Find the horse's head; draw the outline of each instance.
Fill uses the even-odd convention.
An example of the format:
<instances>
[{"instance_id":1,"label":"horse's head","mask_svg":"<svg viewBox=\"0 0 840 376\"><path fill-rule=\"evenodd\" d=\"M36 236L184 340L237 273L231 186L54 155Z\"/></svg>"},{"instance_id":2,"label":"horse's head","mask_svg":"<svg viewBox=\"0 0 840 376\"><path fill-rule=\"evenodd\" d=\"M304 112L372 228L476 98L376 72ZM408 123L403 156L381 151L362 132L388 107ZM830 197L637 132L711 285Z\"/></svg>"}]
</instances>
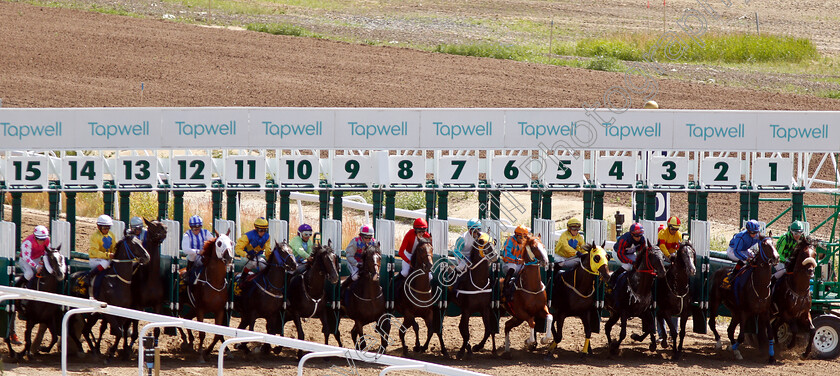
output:
<instances>
[{"instance_id":1,"label":"horse's head","mask_svg":"<svg viewBox=\"0 0 840 376\"><path fill-rule=\"evenodd\" d=\"M213 241L213 252L216 258L222 260L225 264L229 264L233 259L233 243L228 234L219 234Z\"/></svg>"},{"instance_id":2,"label":"horse's head","mask_svg":"<svg viewBox=\"0 0 840 376\"><path fill-rule=\"evenodd\" d=\"M378 241L374 244L368 244L363 251L363 264L359 271L370 276L371 280L378 282L379 280L379 273L381 266L381 253L380 244Z\"/></svg>"},{"instance_id":3,"label":"horse's head","mask_svg":"<svg viewBox=\"0 0 840 376\"><path fill-rule=\"evenodd\" d=\"M608 268L608 258L607 253L602 246L598 246L594 242L590 244L584 244L582 247L584 253L580 255L580 266L587 272L595 275L599 275L601 279L605 281L609 279L610 275Z\"/></svg>"},{"instance_id":4,"label":"horse's head","mask_svg":"<svg viewBox=\"0 0 840 376\"><path fill-rule=\"evenodd\" d=\"M425 273L428 273L431 269L433 262L433 247L430 240L427 238L419 237L419 243L412 254L411 267L412 270L421 270Z\"/></svg>"},{"instance_id":5,"label":"horse's head","mask_svg":"<svg viewBox=\"0 0 840 376\"><path fill-rule=\"evenodd\" d=\"M60 253L61 245L60 243L59 246L54 248L48 247L43 257L44 265L45 269L59 281L63 281L67 272L66 262L64 256Z\"/></svg>"},{"instance_id":6,"label":"horse's head","mask_svg":"<svg viewBox=\"0 0 840 376\"><path fill-rule=\"evenodd\" d=\"M331 240L328 240L328 244L325 246L321 246L315 247L312 257L312 263L320 266L321 273L326 273L326 277L331 284L336 284L339 282L340 274L340 265L339 260L334 251Z\"/></svg>"},{"instance_id":7,"label":"horse's head","mask_svg":"<svg viewBox=\"0 0 840 376\"><path fill-rule=\"evenodd\" d=\"M675 260L674 261L678 268L684 269L689 277L696 275L696 268L695 264L696 256L696 252L690 240L686 240L681 242L676 254Z\"/></svg>"},{"instance_id":8,"label":"horse's head","mask_svg":"<svg viewBox=\"0 0 840 376\"><path fill-rule=\"evenodd\" d=\"M161 222L157 220L150 221L144 218L143 219L147 228L147 239L150 244L161 244L166 237L167 233L166 225Z\"/></svg>"},{"instance_id":9,"label":"horse's head","mask_svg":"<svg viewBox=\"0 0 840 376\"><path fill-rule=\"evenodd\" d=\"M636 251L637 257L634 265L634 269L639 272L643 272L653 274L660 278L664 278L666 274L664 263L664 257L661 251L656 250L648 240Z\"/></svg>"},{"instance_id":10,"label":"horse's head","mask_svg":"<svg viewBox=\"0 0 840 376\"><path fill-rule=\"evenodd\" d=\"M525 238L525 251L523 254L523 258L526 263L537 261L542 267L548 264L547 252L544 246L539 237L529 237L531 236Z\"/></svg>"},{"instance_id":11,"label":"horse's head","mask_svg":"<svg viewBox=\"0 0 840 376\"><path fill-rule=\"evenodd\" d=\"M809 278L813 278L817 262L816 260L817 256L814 244L811 238L802 237L796 246L794 253L796 256L794 263L792 272L795 274L801 273L803 270L807 271Z\"/></svg>"},{"instance_id":12,"label":"horse's head","mask_svg":"<svg viewBox=\"0 0 840 376\"><path fill-rule=\"evenodd\" d=\"M141 241L136 237L132 235L127 235L116 244L113 259L127 261L136 261L143 265L147 264L151 260L149 253L143 246Z\"/></svg>"},{"instance_id":13,"label":"horse's head","mask_svg":"<svg viewBox=\"0 0 840 376\"><path fill-rule=\"evenodd\" d=\"M498 255L495 251L493 241L488 233L482 233L473 243L473 248L470 254L470 261L473 266L484 258L487 258L490 262L494 262L498 259Z\"/></svg>"},{"instance_id":14,"label":"horse's head","mask_svg":"<svg viewBox=\"0 0 840 376\"><path fill-rule=\"evenodd\" d=\"M771 236L766 236L760 235L758 244L758 249L753 260L753 264L764 267L776 265L779 261L779 255L777 249L773 244Z\"/></svg>"},{"instance_id":15,"label":"horse's head","mask_svg":"<svg viewBox=\"0 0 840 376\"><path fill-rule=\"evenodd\" d=\"M282 268L289 272L293 271L297 268L297 264L291 248L285 240L280 243L275 242L275 246L268 261L269 267L277 267Z\"/></svg>"}]
</instances>

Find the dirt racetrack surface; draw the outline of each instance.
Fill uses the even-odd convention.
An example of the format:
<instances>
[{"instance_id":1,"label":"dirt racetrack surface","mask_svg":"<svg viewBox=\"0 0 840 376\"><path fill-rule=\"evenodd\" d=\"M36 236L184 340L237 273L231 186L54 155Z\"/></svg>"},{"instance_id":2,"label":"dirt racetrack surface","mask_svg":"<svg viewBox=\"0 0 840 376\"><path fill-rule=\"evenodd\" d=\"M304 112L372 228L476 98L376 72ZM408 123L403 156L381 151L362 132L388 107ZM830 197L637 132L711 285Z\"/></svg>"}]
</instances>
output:
<instances>
[{"instance_id":1,"label":"dirt racetrack surface","mask_svg":"<svg viewBox=\"0 0 840 376\"><path fill-rule=\"evenodd\" d=\"M0 2L0 97L6 107L202 106L465 107L579 107L585 103L597 107L609 87L623 84L624 74L479 58L471 58L414 51L256 33ZM470 362L441 358L436 339L430 353L416 358L493 374L513 376L540 374L586 375L596 374L643 375L696 374L701 375L827 375L840 373L838 361L799 360L795 352L782 352L783 365L765 366L763 356L750 347L745 353L747 360L737 363L729 352L714 351L711 335L688 333L684 360L671 362L667 351L648 352L647 345L625 340L620 358L606 355L604 333L592 335L596 355L582 360L577 353L584 342L579 320L570 318L557 360L544 360L542 354L521 350L528 332L521 326L512 333L513 359L502 359L487 352L478 352ZM656 78L656 99L664 108L713 109L840 110L839 100L773 93ZM215 375L215 357L206 365L197 365L195 353L178 351L179 340L164 336L163 375ZM238 358L225 363L228 375L293 374L296 363L288 349L278 358L265 361ZM136 375L136 362L115 362L104 368L100 359L90 356L84 359L70 358L72 375ZM3 359L6 374L57 374L60 365L57 348L30 363ZM337 374L349 372L329 367L349 367L341 358L314 362L309 374ZM461 344L455 318L445 321L445 341L451 353ZM306 325L307 339L321 342L320 324L311 320ZM634 95L631 107L640 108L650 95ZM44 221L27 215L25 229ZM376 374L380 368L360 367L361 374ZM474 320L472 327L475 338L482 327ZM349 333L350 322L342 321L342 333ZM349 334L344 336L345 347L350 343ZM503 345L503 337L498 335L497 346ZM397 355L396 347L390 347L389 354ZM140 94L141 81L146 89ZM18 334L24 334L18 322Z\"/></svg>"}]
</instances>

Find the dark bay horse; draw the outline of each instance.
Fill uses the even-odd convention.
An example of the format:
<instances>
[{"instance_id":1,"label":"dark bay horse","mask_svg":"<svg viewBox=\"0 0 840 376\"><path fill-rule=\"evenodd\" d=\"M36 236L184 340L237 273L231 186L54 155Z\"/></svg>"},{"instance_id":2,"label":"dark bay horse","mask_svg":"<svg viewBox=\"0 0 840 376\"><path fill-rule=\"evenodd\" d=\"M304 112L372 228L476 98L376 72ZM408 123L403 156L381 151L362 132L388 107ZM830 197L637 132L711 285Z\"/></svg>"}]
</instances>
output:
<instances>
[{"instance_id":1,"label":"dark bay horse","mask_svg":"<svg viewBox=\"0 0 840 376\"><path fill-rule=\"evenodd\" d=\"M61 322L62 314L60 306L54 304L31 300L22 300L20 303L22 310L26 315L25 345L22 352L16 354L7 338L6 342L9 347L10 357L20 359L25 356L30 359L41 350L49 351L57 341L61 331ZM61 245L55 248L47 248L46 253L42 256L43 264L43 269L28 282L25 287L34 290L53 293L60 293L61 283L64 279L68 270L63 256L60 252ZM51 342L46 348L32 350L31 332L36 324L41 324L50 330L52 338ZM81 344L78 338L71 336L80 350Z\"/></svg>"},{"instance_id":2,"label":"dark bay horse","mask_svg":"<svg viewBox=\"0 0 840 376\"><path fill-rule=\"evenodd\" d=\"M810 313L811 307L810 281L813 277L817 263L816 258L817 256L813 240L804 238L796 244L792 259L788 265L789 269L776 283L773 293L772 300L775 319L772 326L776 342L780 344L777 331L782 324L787 323L790 329L791 339L787 346L788 350L795 346L797 332L802 328L808 328L809 334L807 345L802 357L807 358L810 354L815 332Z\"/></svg>"},{"instance_id":3,"label":"dark bay horse","mask_svg":"<svg viewBox=\"0 0 840 376\"><path fill-rule=\"evenodd\" d=\"M526 321L531 329L531 335L524 343L532 350L536 348L537 342L535 336L535 318L546 318L546 335L540 340L544 345L553 342L551 329L553 318L546 305L547 301L546 287L542 282L540 267L548 264L547 253L544 246L538 237L526 236L523 257L524 264L515 283L511 302L505 302L504 306L511 316L505 324L505 354L510 355L510 341L509 334L511 330Z\"/></svg>"},{"instance_id":4,"label":"dark bay horse","mask_svg":"<svg viewBox=\"0 0 840 376\"><path fill-rule=\"evenodd\" d=\"M656 291L657 313L657 321L667 323L671 338L673 352L673 360L680 359L683 349L683 343L686 325L691 314L691 307L692 297L690 293L690 278L697 274L695 265L696 253L690 241L686 240L680 243L676 254L672 256L672 263L667 269L663 289L661 282ZM673 320L676 315L680 320L679 346L676 341L677 335L676 322ZM641 336L631 335L635 341L642 341L650 333L646 332ZM664 332L661 341L663 348L667 347L668 334Z\"/></svg>"},{"instance_id":5,"label":"dark bay horse","mask_svg":"<svg viewBox=\"0 0 840 376\"><path fill-rule=\"evenodd\" d=\"M450 299L454 299L461 311L461 316L459 327L463 342L456 356L459 360L466 354L467 359L471 358L473 352L483 349L488 338L492 337L492 354L496 355L495 330L495 317L491 309L493 287L498 281L492 279L490 273L491 264L497 261L498 255L495 251L489 235L483 234L473 244L465 278L461 279L459 284L454 287L458 290L453 294L449 294ZM472 348L469 343L470 337L469 319L476 312L480 312L484 326L484 335L481 341Z\"/></svg>"},{"instance_id":6,"label":"dark bay horse","mask_svg":"<svg viewBox=\"0 0 840 376\"><path fill-rule=\"evenodd\" d=\"M147 250L150 256L150 262L145 265L139 265L135 273L131 287L132 301L133 308L139 310L144 310L150 307L154 313L160 314L165 296L164 290L165 282L165 277L161 274L160 259L160 246L166 237L167 233L167 229L165 225L158 220L150 221L144 218L143 219L147 227L146 240L143 245ZM132 347L137 338L138 334L138 322L133 320ZM153 336L157 339L159 337L160 329L155 327Z\"/></svg>"},{"instance_id":7,"label":"dark bay horse","mask_svg":"<svg viewBox=\"0 0 840 376\"><path fill-rule=\"evenodd\" d=\"M252 280L245 282L244 278L239 281L242 292L234 297L234 309L240 313L240 320L239 329L253 330L257 318L266 318L268 334L276 334L280 331L271 324L283 309L285 298L287 276L297 268L297 264L292 253L292 248L285 241L276 244L267 261L267 266L258 272ZM247 344L243 343L237 347L247 353L249 350ZM267 343L263 348L268 349Z\"/></svg>"},{"instance_id":8,"label":"dark bay horse","mask_svg":"<svg viewBox=\"0 0 840 376\"><path fill-rule=\"evenodd\" d=\"M775 359L772 344L768 344L768 338L773 338L772 328L770 324L771 292L770 284L774 266L779 260L778 252L772 243L770 237L760 236L759 241L759 250L748 266L744 266L742 276L748 280L740 285L736 279L729 290L721 287L721 281L732 268L721 268L713 276L710 294L710 317L708 322L716 342L716 348L720 349L720 336L716 329L715 321L720 304L723 303L732 313L730 324L727 331L735 357L739 360L743 359L738 346L743 343L745 331L743 326L753 319L757 319L759 344L762 350L767 346L769 357L768 362L773 363ZM741 327L737 342L734 335L735 329L740 323ZM736 300L736 292L740 298Z\"/></svg>"},{"instance_id":9,"label":"dark bay horse","mask_svg":"<svg viewBox=\"0 0 840 376\"><path fill-rule=\"evenodd\" d=\"M412 253L409 276L404 279L399 278L396 285L395 310L403 315L403 320L399 334L402 345L403 356L408 357L408 348L405 342L405 335L409 327L415 330L415 345L412 351L419 352L424 352L427 348L433 334L437 334L439 339L443 356L449 357L442 336L440 311L435 306L439 292L432 288L430 275L433 263L433 248L430 240L421 237ZM423 319L427 328L427 337L424 345L420 346L418 317Z\"/></svg>"},{"instance_id":10,"label":"dark bay horse","mask_svg":"<svg viewBox=\"0 0 840 376\"><path fill-rule=\"evenodd\" d=\"M138 238L128 235L116 243L114 253L109 268L99 274L103 279L99 295L94 298L98 300L116 306L130 308L132 304L131 284L137 264L146 265L151 257ZM105 315L104 319L110 327L110 333L117 338L106 354L106 361L113 356L121 338L123 342L123 357L127 359L130 354L129 338L127 331L130 320L122 317ZM94 347L91 342L90 333L91 329L99 318L95 313L89 317L82 331L89 345L99 351L101 336ZM80 271L73 274L70 279L71 289L80 285L78 280L86 278L87 271ZM79 297L88 298L88 294L75 289L72 293ZM93 289L93 280L88 288Z\"/></svg>"},{"instance_id":11,"label":"dark bay horse","mask_svg":"<svg viewBox=\"0 0 840 376\"><path fill-rule=\"evenodd\" d=\"M327 308L328 303L325 299L327 282L334 285L338 283L340 270L339 258L333 251L331 239L326 246L321 246L320 242L316 243L311 254L306 263L306 269L303 273L291 279L288 296L289 306L286 310L287 320L291 318L295 325L297 331L298 339L304 340L304 329L302 323L302 318L311 318L318 317L321 322L326 345L331 332L330 318L331 314ZM303 351L299 350L297 354L298 358L303 357Z\"/></svg>"},{"instance_id":12,"label":"dark bay horse","mask_svg":"<svg viewBox=\"0 0 840 376\"><path fill-rule=\"evenodd\" d=\"M184 318L189 319L195 318L203 323L206 313L214 314L215 325L224 325L225 317L225 307L228 301L229 293L228 281L226 277L227 271L233 259L233 243L227 234L220 234L214 239L206 242L200 256L204 258L203 269L196 279L195 283L187 286L187 293L182 296L182 305L188 305L191 309L185 311ZM200 332L198 336L199 343L198 350L201 362L205 362L207 357L217 342L223 341L223 336L215 335L211 343L206 350L202 351L205 332ZM188 341L184 332L179 328L183 342L192 344L192 332L189 333L190 341Z\"/></svg>"},{"instance_id":13,"label":"dark bay horse","mask_svg":"<svg viewBox=\"0 0 840 376\"><path fill-rule=\"evenodd\" d=\"M581 319L585 335L585 342L582 350L584 354L593 354L590 344L592 317L598 313L595 304L595 284L598 277L604 281L608 280L610 275L607 265L607 254L603 247L591 243L582 246L584 252L577 255L580 262L573 270L564 271L558 270L555 275L552 297L552 309L555 316L555 327L551 328L555 339L551 347L553 351L561 341L564 322L567 317L575 316Z\"/></svg>"},{"instance_id":14,"label":"dark bay horse","mask_svg":"<svg viewBox=\"0 0 840 376\"><path fill-rule=\"evenodd\" d=\"M636 251L637 257L632 270L619 277L615 287L608 291L605 300L605 306L610 311L610 316L605 325L605 333L607 338L610 353L614 355L618 354L619 348L626 335L626 324L628 319L632 317L638 317L642 319L643 332L650 333L651 337L650 351L654 351L656 347L655 334L655 322L653 314L653 287L654 279L664 277L665 273L664 262L662 253L651 246L649 241L646 245ZM611 329L620 318L621 322L621 329L618 340L614 340L611 336ZM626 282L620 283L623 278Z\"/></svg>"},{"instance_id":15,"label":"dark bay horse","mask_svg":"<svg viewBox=\"0 0 840 376\"><path fill-rule=\"evenodd\" d=\"M352 282L345 288L341 289L342 303L341 309L347 317L354 321L354 326L351 331L351 337L356 348L363 350L369 349L363 331L364 325L372 322L376 322L376 330L381 338L380 350L384 351L387 347L389 342L387 338L390 332L390 322L387 318L383 291L380 285L381 251L378 241L376 245L367 245L362 254L363 261L358 271L359 276L357 280Z\"/></svg>"}]
</instances>

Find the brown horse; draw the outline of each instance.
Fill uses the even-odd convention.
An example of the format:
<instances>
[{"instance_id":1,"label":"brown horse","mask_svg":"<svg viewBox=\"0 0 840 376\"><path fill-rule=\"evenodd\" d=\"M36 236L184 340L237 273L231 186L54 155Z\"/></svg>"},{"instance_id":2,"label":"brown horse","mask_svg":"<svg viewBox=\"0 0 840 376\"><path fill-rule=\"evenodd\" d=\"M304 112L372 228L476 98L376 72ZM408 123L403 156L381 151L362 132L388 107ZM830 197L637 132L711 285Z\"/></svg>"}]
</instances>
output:
<instances>
[{"instance_id":1,"label":"brown horse","mask_svg":"<svg viewBox=\"0 0 840 376\"><path fill-rule=\"evenodd\" d=\"M325 299L327 282L334 285L339 282L340 270L339 258L333 250L331 239L326 246L321 246L320 242L316 243L310 256L306 262L306 269L303 273L292 278L288 291L289 306L286 310L287 320L291 318L295 325L297 331L298 339L304 340L304 330L301 319L318 317L321 322L326 344L331 333L330 328L328 303ZM297 354L299 360L303 355L303 351L299 350Z\"/></svg>"},{"instance_id":2,"label":"brown horse","mask_svg":"<svg viewBox=\"0 0 840 376\"><path fill-rule=\"evenodd\" d=\"M514 290L511 301L503 304L512 317L505 324L505 355L510 356L510 341L509 334L511 330L526 321L531 329L531 335L524 343L532 350L536 349L537 343L535 336L535 318L546 318L546 335L540 340L544 345L553 342L551 327L553 318L547 307L547 295L545 291L546 286L542 283L540 267L548 264L547 253L544 246L538 237L526 236L524 245L523 260L524 264L513 286Z\"/></svg>"},{"instance_id":3,"label":"brown horse","mask_svg":"<svg viewBox=\"0 0 840 376\"><path fill-rule=\"evenodd\" d=\"M662 252L655 250L648 241L646 245L636 251L637 257L632 270L624 273L614 287L607 292L605 304L611 315L605 325L605 331L608 342L609 350L612 355L617 355L621 343L626 335L626 324L628 319L632 317L638 317L642 319L643 332L650 333L651 338L650 351L656 350L655 327L653 312L653 288L654 278L663 277L665 272ZM621 331L617 340L613 340L611 336L611 329L620 318L621 322ZM624 284L619 284L622 279L627 279Z\"/></svg>"},{"instance_id":4,"label":"brown horse","mask_svg":"<svg viewBox=\"0 0 840 376\"><path fill-rule=\"evenodd\" d=\"M815 258L817 257L813 241L807 238L803 238L796 245L793 259L788 263L789 270L776 283L772 298L776 318L773 322L773 333L775 337L776 343L780 344L778 334L780 325L787 323L790 329L791 339L786 348L790 349L794 347L797 333L800 328L809 328L809 336L807 345L802 357L807 358L810 354L815 332L810 313L811 308L810 281L813 277L817 263Z\"/></svg>"},{"instance_id":5,"label":"brown horse","mask_svg":"<svg viewBox=\"0 0 840 376\"><path fill-rule=\"evenodd\" d=\"M598 277L604 281L608 280L610 275L607 265L608 259L604 248L593 243L582 245L584 253L580 253L576 256L580 261L574 269L566 271L559 270L555 273L552 297L552 309L556 317L556 326L551 328L555 339L550 349L554 350L561 341L564 322L566 317L575 316L580 318L584 327L585 338L583 354L593 354L590 344L592 317L596 317L597 311L595 304L595 284Z\"/></svg>"},{"instance_id":6,"label":"brown horse","mask_svg":"<svg viewBox=\"0 0 840 376\"><path fill-rule=\"evenodd\" d=\"M145 265L139 265L135 273L131 287L132 301L132 305L134 309L141 310L152 308L154 313L160 314L165 296L164 295L165 277L162 275L160 265L160 247L167 234L167 229L165 225L158 220L150 221L144 218L147 228L146 239L143 245L149 253L150 257L150 262ZM132 348L139 335L137 321L133 321ZM159 337L160 329L155 327L153 336L157 339Z\"/></svg>"},{"instance_id":7,"label":"brown horse","mask_svg":"<svg viewBox=\"0 0 840 376\"><path fill-rule=\"evenodd\" d=\"M342 286L341 293L343 303L341 307L345 315L355 322L351 332L351 337L356 348L362 350L367 350L367 340L364 335L363 330L364 325L372 322L376 322L376 330L381 338L381 344L379 350L384 352L388 345L388 337L390 330L390 322L386 313L384 294L380 285L381 251L378 241L376 245L367 245L362 254L363 261L358 271L358 280Z\"/></svg>"},{"instance_id":8,"label":"brown horse","mask_svg":"<svg viewBox=\"0 0 840 376\"><path fill-rule=\"evenodd\" d=\"M691 314L691 307L692 297L690 293L690 278L694 276L696 272L695 261L696 253L690 241L686 240L680 244L671 264L667 269L664 289L660 284L656 291L657 313L657 323L665 322L668 326L672 342L673 354L673 360L680 359L683 349L683 342L685 334L685 327ZM677 334L676 323L673 316L680 318L679 346L676 342ZM661 346L667 348L668 334L662 331ZM635 341L642 341L649 333L645 332L642 336L630 335Z\"/></svg>"},{"instance_id":9,"label":"brown horse","mask_svg":"<svg viewBox=\"0 0 840 376\"><path fill-rule=\"evenodd\" d=\"M454 299L461 311L461 316L459 327L463 342L456 356L459 360L466 354L467 359L471 358L473 352L482 350L488 338L492 337L492 354L496 355L495 330L497 325L494 321L495 317L491 309L493 285L498 282L492 279L490 273L491 264L497 261L498 255L494 250L490 237L486 234L483 235L473 243L465 278L460 279L453 294L449 294L450 299ZM484 336L480 342L472 348L469 343L470 337L469 319L476 312L480 313L485 327Z\"/></svg>"},{"instance_id":10,"label":"brown horse","mask_svg":"<svg viewBox=\"0 0 840 376\"><path fill-rule=\"evenodd\" d=\"M286 282L288 275L298 267L289 244L285 240L281 243L277 243L268 258L266 267L259 271L252 281L247 282L240 280L240 284L242 292L234 297L234 309L240 313L240 320L239 329L253 330L257 318L264 318L267 323L267 334L275 334L279 331L272 323L284 308L286 290ZM243 343L237 347L246 353L250 351L247 344ZM262 349L266 350L270 347L265 344Z\"/></svg>"},{"instance_id":11,"label":"brown horse","mask_svg":"<svg viewBox=\"0 0 840 376\"><path fill-rule=\"evenodd\" d=\"M415 345L412 351L419 352L425 352L433 334L437 334L439 339L443 356L448 357L448 353L443 341L440 311L434 306L439 295L439 289L432 289L430 274L433 262L433 248L430 240L421 237L413 252L410 267L410 274L405 278L398 277L395 287L396 292L395 301L395 310L403 315L403 319L399 334L402 345L403 356L408 357L408 348L405 342L405 335L409 327L413 328L415 333ZM427 337L424 345L420 347L418 317L423 319L427 328Z\"/></svg>"},{"instance_id":12,"label":"brown horse","mask_svg":"<svg viewBox=\"0 0 840 376\"><path fill-rule=\"evenodd\" d=\"M724 277L730 272L731 268L721 268L714 274L710 296L710 317L708 323L715 337L716 348L721 348L719 335L716 329L715 321L720 304L723 303L732 313L730 324L727 330L735 357L739 360L743 359L738 346L743 343L745 331L742 326L749 323L753 318L757 319L759 344L763 352L766 345L769 356L768 363L774 363L775 359L772 344L768 344L768 338L773 338L772 328L770 324L771 292L770 285L773 272L773 267L779 260L778 254L769 237L759 236L759 250L749 265L745 266L744 274L748 279L743 285L739 285L733 281L731 288L725 289L720 286ZM734 335L735 329L740 323L742 327L737 342ZM740 303L736 299L736 288L740 299Z\"/></svg>"},{"instance_id":13,"label":"brown horse","mask_svg":"<svg viewBox=\"0 0 840 376\"><path fill-rule=\"evenodd\" d=\"M229 266L233 259L233 244L227 234L222 234L211 240L206 242L200 256L204 258L204 268L196 279L195 283L187 286L187 293L182 296L182 304L193 308L186 311L184 318L189 319L195 318L203 323L206 312L214 315L215 325L224 325L225 317L225 307L228 301L229 293L229 286L226 276ZM217 342L223 341L223 336L215 335L211 343L206 350L202 351L205 332L200 332L198 336L199 343L198 350L201 362L205 362L207 357ZM179 329L184 344L192 344L192 332L189 333L190 340L188 342L184 331Z\"/></svg>"}]
</instances>

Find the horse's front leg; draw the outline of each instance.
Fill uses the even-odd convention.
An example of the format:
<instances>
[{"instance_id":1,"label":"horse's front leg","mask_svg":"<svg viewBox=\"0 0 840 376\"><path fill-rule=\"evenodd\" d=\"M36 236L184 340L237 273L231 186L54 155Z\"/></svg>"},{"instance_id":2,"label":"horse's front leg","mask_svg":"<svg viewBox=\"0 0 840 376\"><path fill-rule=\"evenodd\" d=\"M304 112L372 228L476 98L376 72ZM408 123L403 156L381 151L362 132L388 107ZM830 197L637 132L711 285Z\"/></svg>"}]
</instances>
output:
<instances>
[{"instance_id":1,"label":"horse's front leg","mask_svg":"<svg viewBox=\"0 0 840 376\"><path fill-rule=\"evenodd\" d=\"M518 326L524 321L518 317L512 316L505 324L505 353L510 355L510 341L509 334L512 329L513 328Z\"/></svg>"},{"instance_id":2,"label":"horse's front leg","mask_svg":"<svg viewBox=\"0 0 840 376\"><path fill-rule=\"evenodd\" d=\"M809 312L808 312L806 318L807 320L807 324L809 328L809 336L807 342L806 348L802 355L802 358L805 359L809 357L811 352L813 342L815 335L816 330L814 326Z\"/></svg>"},{"instance_id":3,"label":"horse's front leg","mask_svg":"<svg viewBox=\"0 0 840 376\"><path fill-rule=\"evenodd\" d=\"M548 309L545 305L542 312L545 316L545 325L546 330L544 335L540 342L544 345L548 344L553 342L553 337L551 329L553 322L553 316L549 313Z\"/></svg>"},{"instance_id":4,"label":"horse's front leg","mask_svg":"<svg viewBox=\"0 0 840 376\"><path fill-rule=\"evenodd\" d=\"M211 353L217 342L218 343L224 342L224 336L218 335L214 335L213 339L210 344L203 353L203 357L206 361L206 359ZM224 310L214 313L215 319L215 325L220 326L224 326L225 313ZM224 352L228 349L226 348L220 347L218 351L224 355Z\"/></svg>"},{"instance_id":5,"label":"horse's front leg","mask_svg":"<svg viewBox=\"0 0 840 376\"><path fill-rule=\"evenodd\" d=\"M612 311L610 316L605 324L605 333L608 343L609 350L612 355L617 355L618 347L613 340L611 336L611 331L616 322L619 320L619 315Z\"/></svg>"},{"instance_id":6,"label":"horse's front leg","mask_svg":"<svg viewBox=\"0 0 840 376\"><path fill-rule=\"evenodd\" d=\"M765 343L767 344L768 364L773 364L776 362L775 357L775 337L769 317L769 312L766 312L759 315L758 320L758 335L760 346L763 350Z\"/></svg>"}]
</instances>

